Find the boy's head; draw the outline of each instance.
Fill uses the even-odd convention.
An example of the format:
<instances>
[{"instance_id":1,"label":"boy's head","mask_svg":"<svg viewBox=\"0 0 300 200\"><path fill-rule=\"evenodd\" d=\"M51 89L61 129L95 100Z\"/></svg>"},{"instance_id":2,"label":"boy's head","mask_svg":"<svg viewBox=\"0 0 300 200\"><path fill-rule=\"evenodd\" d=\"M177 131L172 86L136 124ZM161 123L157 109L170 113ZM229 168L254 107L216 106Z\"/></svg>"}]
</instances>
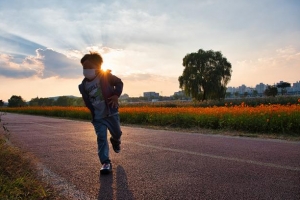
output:
<instances>
[{"instance_id":1,"label":"boy's head","mask_svg":"<svg viewBox=\"0 0 300 200\"><path fill-rule=\"evenodd\" d=\"M84 69L101 69L101 66L103 62L103 60L100 54L96 52L90 52L90 54L86 54L82 57L81 62L82 65Z\"/></svg>"},{"instance_id":2,"label":"boy's head","mask_svg":"<svg viewBox=\"0 0 300 200\"><path fill-rule=\"evenodd\" d=\"M81 62L81 63L83 67L83 74L87 79L92 80L95 78L101 69L101 66L103 62L103 60L100 54L96 52L90 52L90 54L86 54L82 57Z\"/></svg>"}]
</instances>

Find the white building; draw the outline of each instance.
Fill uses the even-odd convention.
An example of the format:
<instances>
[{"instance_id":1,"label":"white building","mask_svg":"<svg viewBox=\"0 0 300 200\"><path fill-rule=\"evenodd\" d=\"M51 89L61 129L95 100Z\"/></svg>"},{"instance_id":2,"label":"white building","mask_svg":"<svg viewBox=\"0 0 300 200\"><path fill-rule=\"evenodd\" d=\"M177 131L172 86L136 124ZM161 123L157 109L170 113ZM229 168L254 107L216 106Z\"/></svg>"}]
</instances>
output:
<instances>
[{"instance_id":1,"label":"white building","mask_svg":"<svg viewBox=\"0 0 300 200\"><path fill-rule=\"evenodd\" d=\"M185 95L183 91L177 91L179 92L174 92L174 95L172 96L184 96Z\"/></svg>"},{"instance_id":2,"label":"white building","mask_svg":"<svg viewBox=\"0 0 300 200\"><path fill-rule=\"evenodd\" d=\"M226 91L227 92L233 94L238 90L234 87L228 87Z\"/></svg>"},{"instance_id":3,"label":"white building","mask_svg":"<svg viewBox=\"0 0 300 200\"><path fill-rule=\"evenodd\" d=\"M291 89L292 87L292 92L296 94L300 94L300 81L295 82L297 83L293 83Z\"/></svg>"},{"instance_id":4,"label":"white building","mask_svg":"<svg viewBox=\"0 0 300 200\"><path fill-rule=\"evenodd\" d=\"M226 91L227 92L232 94L232 95L236 93L237 92L241 95L245 94L246 91L248 94L252 94L254 89L255 88L248 87L243 84L244 85L242 85L238 87L228 87Z\"/></svg>"},{"instance_id":5,"label":"white building","mask_svg":"<svg viewBox=\"0 0 300 200\"><path fill-rule=\"evenodd\" d=\"M256 85L255 89L258 93L259 94L263 94L267 87L267 85L262 83L261 83L257 85Z\"/></svg>"}]
</instances>

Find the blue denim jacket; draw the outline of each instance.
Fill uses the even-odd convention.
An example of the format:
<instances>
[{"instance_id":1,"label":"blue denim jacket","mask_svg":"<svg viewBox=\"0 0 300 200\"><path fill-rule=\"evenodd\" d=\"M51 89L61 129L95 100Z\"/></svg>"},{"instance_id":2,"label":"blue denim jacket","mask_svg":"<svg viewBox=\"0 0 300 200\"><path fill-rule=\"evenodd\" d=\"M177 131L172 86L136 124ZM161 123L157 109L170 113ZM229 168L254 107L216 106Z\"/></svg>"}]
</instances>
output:
<instances>
[{"instance_id":1,"label":"blue denim jacket","mask_svg":"<svg viewBox=\"0 0 300 200\"><path fill-rule=\"evenodd\" d=\"M108 98L114 95L120 96L122 92L123 88L123 83L121 79L116 76L112 75L109 71L107 72L101 71L100 74L100 84L104 100L106 105L108 116L114 114L118 112L118 108L114 108L109 105L108 102ZM83 99L86 106L90 111L92 115L92 121L94 120L95 116L94 108L89 99L88 93L85 90L85 84L87 80L85 77L82 82L78 87Z\"/></svg>"}]
</instances>

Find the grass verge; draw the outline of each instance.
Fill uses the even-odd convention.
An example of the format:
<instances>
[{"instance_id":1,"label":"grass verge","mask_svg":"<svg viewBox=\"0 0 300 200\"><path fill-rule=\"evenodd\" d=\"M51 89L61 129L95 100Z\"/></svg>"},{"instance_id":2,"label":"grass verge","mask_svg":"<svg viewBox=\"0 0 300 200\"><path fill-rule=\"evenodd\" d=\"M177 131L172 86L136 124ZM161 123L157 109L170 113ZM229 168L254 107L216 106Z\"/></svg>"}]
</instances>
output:
<instances>
[{"instance_id":1,"label":"grass verge","mask_svg":"<svg viewBox=\"0 0 300 200\"><path fill-rule=\"evenodd\" d=\"M61 199L50 186L40 180L36 172L33 161L29 157L26 153L20 151L19 149L8 144L4 134L4 132L1 128L0 133L0 200L21 199Z\"/></svg>"},{"instance_id":2,"label":"grass verge","mask_svg":"<svg viewBox=\"0 0 300 200\"><path fill-rule=\"evenodd\" d=\"M229 130L221 129L215 129L197 128L199 127L191 128L176 128L168 126L157 126L143 125L131 124L121 123L122 126L145 128L157 130L163 130L179 132L191 133L202 134L206 135L207 134L215 135L219 135L243 137L255 138L266 139L276 139L281 140L292 141L296 142L300 141L300 136L298 135L292 135L273 133L275 134L267 133L269 134L258 133L254 133L242 131Z\"/></svg>"}]
</instances>

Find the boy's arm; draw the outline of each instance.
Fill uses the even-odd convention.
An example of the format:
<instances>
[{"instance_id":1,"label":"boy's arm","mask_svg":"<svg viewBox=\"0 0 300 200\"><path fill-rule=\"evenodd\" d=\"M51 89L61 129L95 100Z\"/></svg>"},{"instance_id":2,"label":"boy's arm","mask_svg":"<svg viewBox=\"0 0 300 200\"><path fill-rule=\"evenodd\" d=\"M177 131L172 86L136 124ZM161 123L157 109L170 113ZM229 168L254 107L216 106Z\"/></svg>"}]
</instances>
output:
<instances>
[{"instance_id":1,"label":"boy's arm","mask_svg":"<svg viewBox=\"0 0 300 200\"><path fill-rule=\"evenodd\" d=\"M115 76L111 74L110 73L109 81L110 79L110 83L114 88L113 95L117 95L119 98L121 94L122 94L123 88L123 83L121 79L116 76Z\"/></svg>"},{"instance_id":2,"label":"boy's arm","mask_svg":"<svg viewBox=\"0 0 300 200\"><path fill-rule=\"evenodd\" d=\"M84 90L84 85L82 82L78 87L80 92L82 96L83 101L85 105L85 106L89 108L90 105L89 104L87 95Z\"/></svg>"},{"instance_id":3,"label":"boy's arm","mask_svg":"<svg viewBox=\"0 0 300 200\"><path fill-rule=\"evenodd\" d=\"M109 74L109 81L111 85L112 85L114 89L113 94L112 96L108 98L109 100L108 104L113 107L117 107L116 108L119 106L118 103L118 99L120 96L122 92L123 88L123 83L121 79L116 76L115 76L111 74Z\"/></svg>"}]
</instances>

